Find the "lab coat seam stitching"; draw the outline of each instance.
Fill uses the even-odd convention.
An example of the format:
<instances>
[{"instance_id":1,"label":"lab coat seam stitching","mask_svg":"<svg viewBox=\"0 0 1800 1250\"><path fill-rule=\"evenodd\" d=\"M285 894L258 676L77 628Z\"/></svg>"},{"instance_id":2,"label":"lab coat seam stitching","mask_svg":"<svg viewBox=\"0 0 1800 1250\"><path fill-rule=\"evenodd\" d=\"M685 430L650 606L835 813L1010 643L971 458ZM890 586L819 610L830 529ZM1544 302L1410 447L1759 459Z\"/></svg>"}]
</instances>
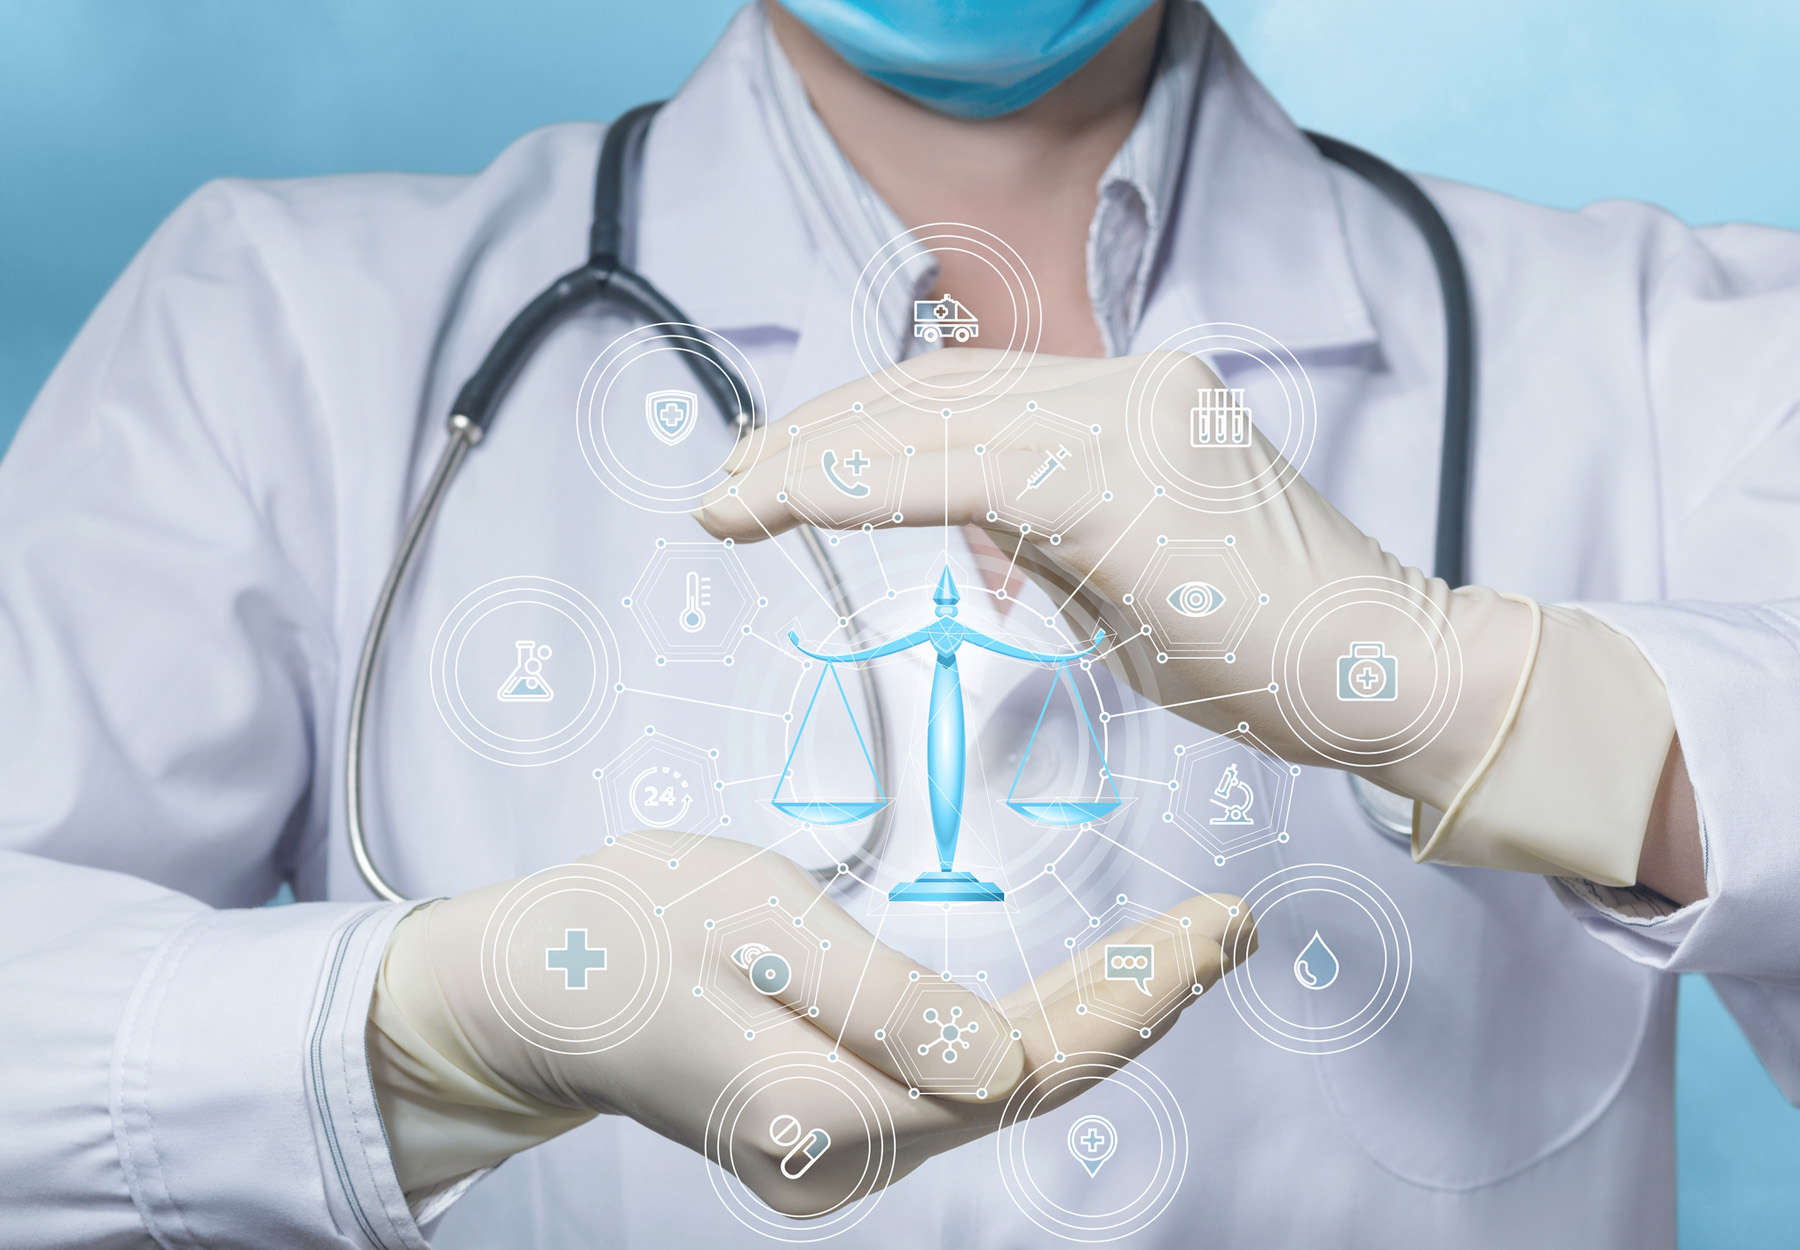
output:
<instances>
[{"instance_id":1,"label":"lab coat seam stitching","mask_svg":"<svg viewBox=\"0 0 1800 1250\"><path fill-rule=\"evenodd\" d=\"M379 909L365 910L342 929L334 940L326 979L308 1050L308 1060L314 1096L323 1125L326 1144L342 1192L360 1228L372 1244L387 1250L391 1245L375 1228L352 1179L346 1154L338 1139L330 1100L329 1079L325 1072L324 1053L325 1036L352 938L362 926Z\"/></svg>"},{"instance_id":2,"label":"lab coat seam stitching","mask_svg":"<svg viewBox=\"0 0 1800 1250\"><path fill-rule=\"evenodd\" d=\"M149 1093L153 1027L167 991L185 957L203 931L219 922L219 912L205 912L184 922L159 944L134 988L115 1043L113 1125L128 1190L148 1234L166 1250L176 1245L157 1225L172 1224L182 1240L191 1245L203 1245L188 1224L170 1186L157 1147ZM127 1095L127 1069L135 1070L135 1098ZM130 1053L141 1045L143 1056L135 1058ZM159 1202L145 1192L153 1187L157 1192ZM138 1157L140 1150L146 1158L141 1165Z\"/></svg>"}]
</instances>

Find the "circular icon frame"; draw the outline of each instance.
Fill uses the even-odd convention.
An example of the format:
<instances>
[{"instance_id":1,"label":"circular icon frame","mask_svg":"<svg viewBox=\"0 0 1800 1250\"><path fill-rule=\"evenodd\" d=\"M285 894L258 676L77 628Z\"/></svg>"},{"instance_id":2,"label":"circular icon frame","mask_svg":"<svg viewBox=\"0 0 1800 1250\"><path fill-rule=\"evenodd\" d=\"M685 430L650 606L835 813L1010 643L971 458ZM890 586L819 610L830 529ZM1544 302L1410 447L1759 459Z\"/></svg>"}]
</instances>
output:
<instances>
[{"instance_id":1,"label":"circular icon frame","mask_svg":"<svg viewBox=\"0 0 1800 1250\"><path fill-rule=\"evenodd\" d=\"M492 762L518 767L534 767L560 762L583 748L602 731L616 703L620 662L617 642L609 622L594 604L574 588L553 579L534 576L515 576L493 580L469 593L453 607L434 638L430 660L430 683L435 707L452 734L468 748ZM577 710L550 733L531 738L510 737L484 721L462 689L460 666L464 647L472 630L491 613L522 604L546 608L573 623L588 645L594 676Z\"/></svg>"},{"instance_id":2,"label":"circular icon frame","mask_svg":"<svg viewBox=\"0 0 1800 1250\"><path fill-rule=\"evenodd\" d=\"M629 877L600 865L578 862L547 869L514 883L490 913L481 941L481 974L489 1002L508 1029L532 1046L561 1055L599 1054L626 1042L644 1027L666 996L671 980L673 952L669 934L651 898ZM604 1018L581 1027L558 1024L532 1009L513 979L511 955L513 939L534 908L547 901L571 893L593 894L625 914L643 942L645 966L624 1005Z\"/></svg>"},{"instance_id":3,"label":"circular icon frame","mask_svg":"<svg viewBox=\"0 0 1800 1250\"><path fill-rule=\"evenodd\" d=\"M1240 958L1232 975L1221 979L1228 997L1240 1018L1267 1042L1291 1053L1321 1056L1350 1050L1374 1038L1397 1014L1410 986L1413 958L1410 933L1396 904L1378 884L1356 871L1332 864L1314 863L1286 867L1261 879L1243 897L1242 904L1266 926L1277 908L1293 898L1318 891L1347 899L1369 917L1383 942L1383 964L1374 990L1355 1012L1341 1019L1317 1026L1291 1020L1272 1007L1256 987L1256 970ZM1271 963L1276 975L1292 975L1290 968L1278 960Z\"/></svg>"}]
</instances>

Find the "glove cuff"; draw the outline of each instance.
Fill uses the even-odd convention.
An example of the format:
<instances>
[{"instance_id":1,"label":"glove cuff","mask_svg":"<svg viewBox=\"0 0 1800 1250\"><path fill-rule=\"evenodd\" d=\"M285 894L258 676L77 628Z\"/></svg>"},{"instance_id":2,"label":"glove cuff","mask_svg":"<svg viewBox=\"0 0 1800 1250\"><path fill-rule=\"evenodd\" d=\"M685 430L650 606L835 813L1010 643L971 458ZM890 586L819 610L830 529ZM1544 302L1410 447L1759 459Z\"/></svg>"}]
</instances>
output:
<instances>
[{"instance_id":1,"label":"glove cuff","mask_svg":"<svg viewBox=\"0 0 1800 1250\"><path fill-rule=\"evenodd\" d=\"M397 1174L410 1201L450 1180L481 1170L590 1120L594 1114L546 1104L508 1082L483 1060L456 1022L438 983L429 936L435 901L412 912L398 923L389 941L371 1002L367 1038L369 1065Z\"/></svg>"},{"instance_id":2,"label":"glove cuff","mask_svg":"<svg viewBox=\"0 0 1800 1250\"><path fill-rule=\"evenodd\" d=\"M1413 850L1414 860L1581 878L1607 885L1633 885L1649 816L1675 729L1663 683L1634 643L1596 618L1575 608L1542 607L1524 596L1505 596L1532 608L1532 638L1524 670L1502 724L1486 754L1441 815L1423 804L1415 804Z\"/></svg>"}]
</instances>

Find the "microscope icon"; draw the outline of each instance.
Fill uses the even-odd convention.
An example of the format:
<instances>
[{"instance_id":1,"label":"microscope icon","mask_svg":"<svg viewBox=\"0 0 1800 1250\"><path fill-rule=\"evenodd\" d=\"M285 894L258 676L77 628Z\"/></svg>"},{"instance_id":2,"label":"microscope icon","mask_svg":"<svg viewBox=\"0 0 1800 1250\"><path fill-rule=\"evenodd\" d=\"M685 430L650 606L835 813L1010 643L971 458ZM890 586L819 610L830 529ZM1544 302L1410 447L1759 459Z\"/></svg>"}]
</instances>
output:
<instances>
[{"instance_id":1,"label":"microscope icon","mask_svg":"<svg viewBox=\"0 0 1800 1250\"><path fill-rule=\"evenodd\" d=\"M1237 763L1232 763L1227 766L1209 801L1223 809L1221 814L1209 820L1209 824L1215 826L1250 826L1256 823L1249 815L1249 811L1255 800L1254 790L1239 777ZM1241 803L1234 796L1241 793Z\"/></svg>"}]
</instances>

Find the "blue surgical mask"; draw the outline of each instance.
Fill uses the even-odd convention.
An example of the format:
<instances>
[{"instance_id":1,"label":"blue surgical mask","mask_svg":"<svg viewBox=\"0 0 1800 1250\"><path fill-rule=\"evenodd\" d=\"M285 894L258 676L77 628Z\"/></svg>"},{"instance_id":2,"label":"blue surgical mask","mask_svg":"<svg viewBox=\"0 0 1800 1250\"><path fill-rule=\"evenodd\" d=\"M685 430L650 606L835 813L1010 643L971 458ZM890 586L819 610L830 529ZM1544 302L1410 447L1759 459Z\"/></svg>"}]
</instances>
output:
<instances>
[{"instance_id":1,"label":"blue surgical mask","mask_svg":"<svg viewBox=\"0 0 1800 1250\"><path fill-rule=\"evenodd\" d=\"M938 111L959 117L988 118L1013 112L1034 101L1080 68L1155 0L782 0L784 6L862 73Z\"/></svg>"}]
</instances>

